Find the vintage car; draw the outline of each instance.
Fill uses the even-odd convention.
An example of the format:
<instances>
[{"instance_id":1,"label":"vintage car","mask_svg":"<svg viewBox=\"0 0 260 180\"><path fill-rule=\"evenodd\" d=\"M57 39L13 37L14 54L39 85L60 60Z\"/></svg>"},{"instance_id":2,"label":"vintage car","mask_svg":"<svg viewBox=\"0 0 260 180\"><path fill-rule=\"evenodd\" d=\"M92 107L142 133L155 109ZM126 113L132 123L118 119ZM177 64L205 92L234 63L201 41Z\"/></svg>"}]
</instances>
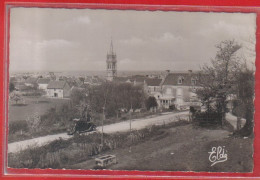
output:
<instances>
[{"instance_id":1,"label":"vintage car","mask_svg":"<svg viewBox=\"0 0 260 180\"><path fill-rule=\"evenodd\" d=\"M85 120L77 119L73 119L73 123L74 122L71 128L69 130L68 128L68 133L66 134L71 135L72 135L76 133L80 134L83 133L94 131L96 130L96 125L93 123Z\"/></svg>"}]
</instances>

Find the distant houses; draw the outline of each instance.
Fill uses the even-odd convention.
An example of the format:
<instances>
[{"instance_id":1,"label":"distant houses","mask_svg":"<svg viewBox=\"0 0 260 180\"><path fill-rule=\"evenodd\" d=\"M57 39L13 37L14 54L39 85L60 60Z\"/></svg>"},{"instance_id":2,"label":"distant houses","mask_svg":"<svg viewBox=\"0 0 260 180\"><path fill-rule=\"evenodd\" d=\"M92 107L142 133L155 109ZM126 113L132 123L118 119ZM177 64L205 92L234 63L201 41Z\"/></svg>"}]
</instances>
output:
<instances>
[{"instance_id":1,"label":"distant houses","mask_svg":"<svg viewBox=\"0 0 260 180\"><path fill-rule=\"evenodd\" d=\"M196 92L197 89L200 88L199 83L199 73L191 71L179 72L171 72L168 70L160 75L143 75L121 76L114 77L113 82L116 83L130 83L135 86L139 86L143 87L144 92L149 96L155 97L159 108L164 108L168 109L173 107L179 109L187 108L192 105L200 105L200 102L197 97ZM55 98L69 98L73 88L80 88L87 89L92 86L97 86L102 84L105 80L97 76L87 76L75 77L63 76L57 77L54 81L54 76L52 73L52 79L48 76L44 76L40 78L30 76L25 79L20 76L12 77L12 82L14 82L16 89L22 91L27 88L34 87L35 83L38 84L38 89L46 91L46 97Z\"/></svg>"},{"instance_id":2,"label":"distant houses","mask_svg":"<svg viewBox=\"0 0 260 180\"><path fill-rule=\"evenodd\" d=\"M47 97L58 98L66 98L70 97L71 88L66 81L50 81L47 87Z\"/></svg>"},{"instance_id":3,"label":"distant houses","mask_svg":"<svg viewBox=\"0 0 260 180\"><path fill-rule=\"evenodd\" d=\"M38 78L34 77L29 77L25 80L24 84L27 86L33 87L35 83L36 85Z\"/></svg>"},{"instance_id":4,"label":"distant houses","mask_svg":"<svg viewBox=\"0 0 260 180\"><path fill-rule=\"evenodd\" d=\"M48 78L40 78L40 80L39 78L37 82L38 84L38 88L43 90L47 91L47 87L49 83L51 80Z\"/></svg>"}]
</instances>

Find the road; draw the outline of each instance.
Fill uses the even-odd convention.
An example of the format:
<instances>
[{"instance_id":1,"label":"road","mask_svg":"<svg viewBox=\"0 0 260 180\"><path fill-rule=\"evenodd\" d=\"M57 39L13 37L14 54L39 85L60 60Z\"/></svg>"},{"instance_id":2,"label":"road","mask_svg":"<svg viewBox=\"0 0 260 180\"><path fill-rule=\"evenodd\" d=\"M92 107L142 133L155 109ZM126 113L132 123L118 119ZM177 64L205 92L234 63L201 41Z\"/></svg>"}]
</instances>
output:
<instances>
[{"instance_id":1,"label":"road","mask_svg":"<svg viewBox=\"0 0 260 180\"><path fill-rule=\"evenodd\" d=\"M131 120L131 126L132 130L137 130L154 125L161 125L166 124L177 121L181 118L187 120L188 111L184 111L186 112L172 113L174 112L168 113L164 113L161 115L156 115L140 119L135 119ZM8 145L8 153L15 153L25 149L29 147L36 146L41 146L55 140L60 139L60 138L65 140L70 138L73 136L68 135L65 133L59 133L61 134L49 135L40 137L22 141L10 143ZM129 130L130 130L130 120L103 126L103 131L104 133L108 133L125 132ZM98 126L96 131L100 132L102 131L102 127Z\"/></svg>"},{"instance_id":2,"label":"road","mask_svg":"<svg viewBox=\"0 0 260 180\"><path fill-rule=\"evenodd\" d=\"M231 114L232 113L227 113L226 116L226 120L233 126L236 131L237 129L237 117ZM241 120L241 127L243 127L245 125L246 121L243 117Z\"/></svg>"}]
</instances>

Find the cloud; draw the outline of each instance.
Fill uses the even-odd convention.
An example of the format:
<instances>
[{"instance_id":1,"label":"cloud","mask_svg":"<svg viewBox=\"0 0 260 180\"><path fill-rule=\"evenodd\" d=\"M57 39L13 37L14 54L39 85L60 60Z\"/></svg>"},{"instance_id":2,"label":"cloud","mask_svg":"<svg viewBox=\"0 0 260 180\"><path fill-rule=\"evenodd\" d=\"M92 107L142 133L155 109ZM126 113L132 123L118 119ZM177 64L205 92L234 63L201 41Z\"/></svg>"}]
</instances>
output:
<instances>
[{"instance_id":1,"label":"cloud","mask_svg":"<svg viewBox=\"0 0 260 180\"><path fill-rule=\"evenodd\" d=\"M38 42L36 42L36 46L39 48L57 48L72 47L73 45L73 43L69 41L61 39L54 39L50 40L45 40Z\"/></svg>"},{"instance_id":2,"label":"cloud","mask_svg":"<svg viewBox=\"0 0 260 180\"><path fill-rule=\"evenodd\" d=\"M167 32L163 33L160 37L156 38L153 38L154 41L163 42L175 41L179 41L183 39L181 36L176 36L169 32Z\"/></svg>"},{"instance_id":3,"label":"cloud","mask_svg":"<svg viewBox=\"0 0 260 180\"><path fill-rule=\"evenodd\" d=\"M125 39L118 41L121 43L127 45L136 45L144 43L144 40L140 38L134 37L129 38L131 39Z\"/></svg>"}]
</instances>

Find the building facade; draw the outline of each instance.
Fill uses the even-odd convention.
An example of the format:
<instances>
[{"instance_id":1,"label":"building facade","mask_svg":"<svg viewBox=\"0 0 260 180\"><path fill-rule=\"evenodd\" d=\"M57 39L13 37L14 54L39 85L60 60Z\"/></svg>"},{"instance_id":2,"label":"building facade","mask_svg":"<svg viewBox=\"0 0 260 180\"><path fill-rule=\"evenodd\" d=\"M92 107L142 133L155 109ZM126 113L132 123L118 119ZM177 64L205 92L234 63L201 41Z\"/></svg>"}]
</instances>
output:
<instances>
[{"instance_id":1,"label":"building facade","mask_svg":"<svg viewBox=\"0 0 260 180\"><path fill-rule=\"evenodd\" d=\"M174 73L170 73L166 76L164 81L162 84L162 91L161 104L166 108L172 105L173 105L178 109L185 109L192 105L200 105L200 102L198 98L197 99L196 90L200 87L198 83L199 78L199 74L190 70L190 71L186 72Z\"/></svg>"},{"instance_id":2,"label":"building facade","mask_svg":"<svg viewBox=\"0 0 260 180\"><path fill-rule=\"evenodd\" d=\"M112 81L116 76L117 78L117 58L116 54L113 49L113 43L111 39L110 49L108 53L107 54L106 65L108 66L106 67L107 73L106 78L108 81Z\"/></svg>"},{"instance_id":3,"label":"building facade","mask_svg":"<svg viewBox=\"0 0 260 180\"><path fill-rule=\"evenodd\" d=\"M43 90L47 91L47 88L50 81L50 79L46 78L40 78L40 80L39 78L37 82L38 84L38 88Z\"/></svg>"},{"instance_id":4,"label":"building facade","mask_svg":"<svg viewBox=\"0 0 260 180\"><path fill-rule=\"evenodd\" d=\"M71 89L67 82L65 81L50 81L47 87L47 95L48 97L57 98L66 98L70 97Z\"/></svg>"},{"instance_id":5,"label":"building facade","mask_svg":"<svg viewBox=\"0 0 260 180\"><path fill-rule=\"evenodd\" d=\"M196 90L201 87L198 85L199 75L197 72L188 71L186 72L173 72L171 73L168 71L165 76L161 81L161 83L159 79L147 80L147 91L150 96L154 96L156 98L159 108L164 108L168 109L169 108L174 107L178 109L187 109L191 106L198 105L200 105L200 102L198 98L197 99Z\"/></svg>"}]
</instances>

